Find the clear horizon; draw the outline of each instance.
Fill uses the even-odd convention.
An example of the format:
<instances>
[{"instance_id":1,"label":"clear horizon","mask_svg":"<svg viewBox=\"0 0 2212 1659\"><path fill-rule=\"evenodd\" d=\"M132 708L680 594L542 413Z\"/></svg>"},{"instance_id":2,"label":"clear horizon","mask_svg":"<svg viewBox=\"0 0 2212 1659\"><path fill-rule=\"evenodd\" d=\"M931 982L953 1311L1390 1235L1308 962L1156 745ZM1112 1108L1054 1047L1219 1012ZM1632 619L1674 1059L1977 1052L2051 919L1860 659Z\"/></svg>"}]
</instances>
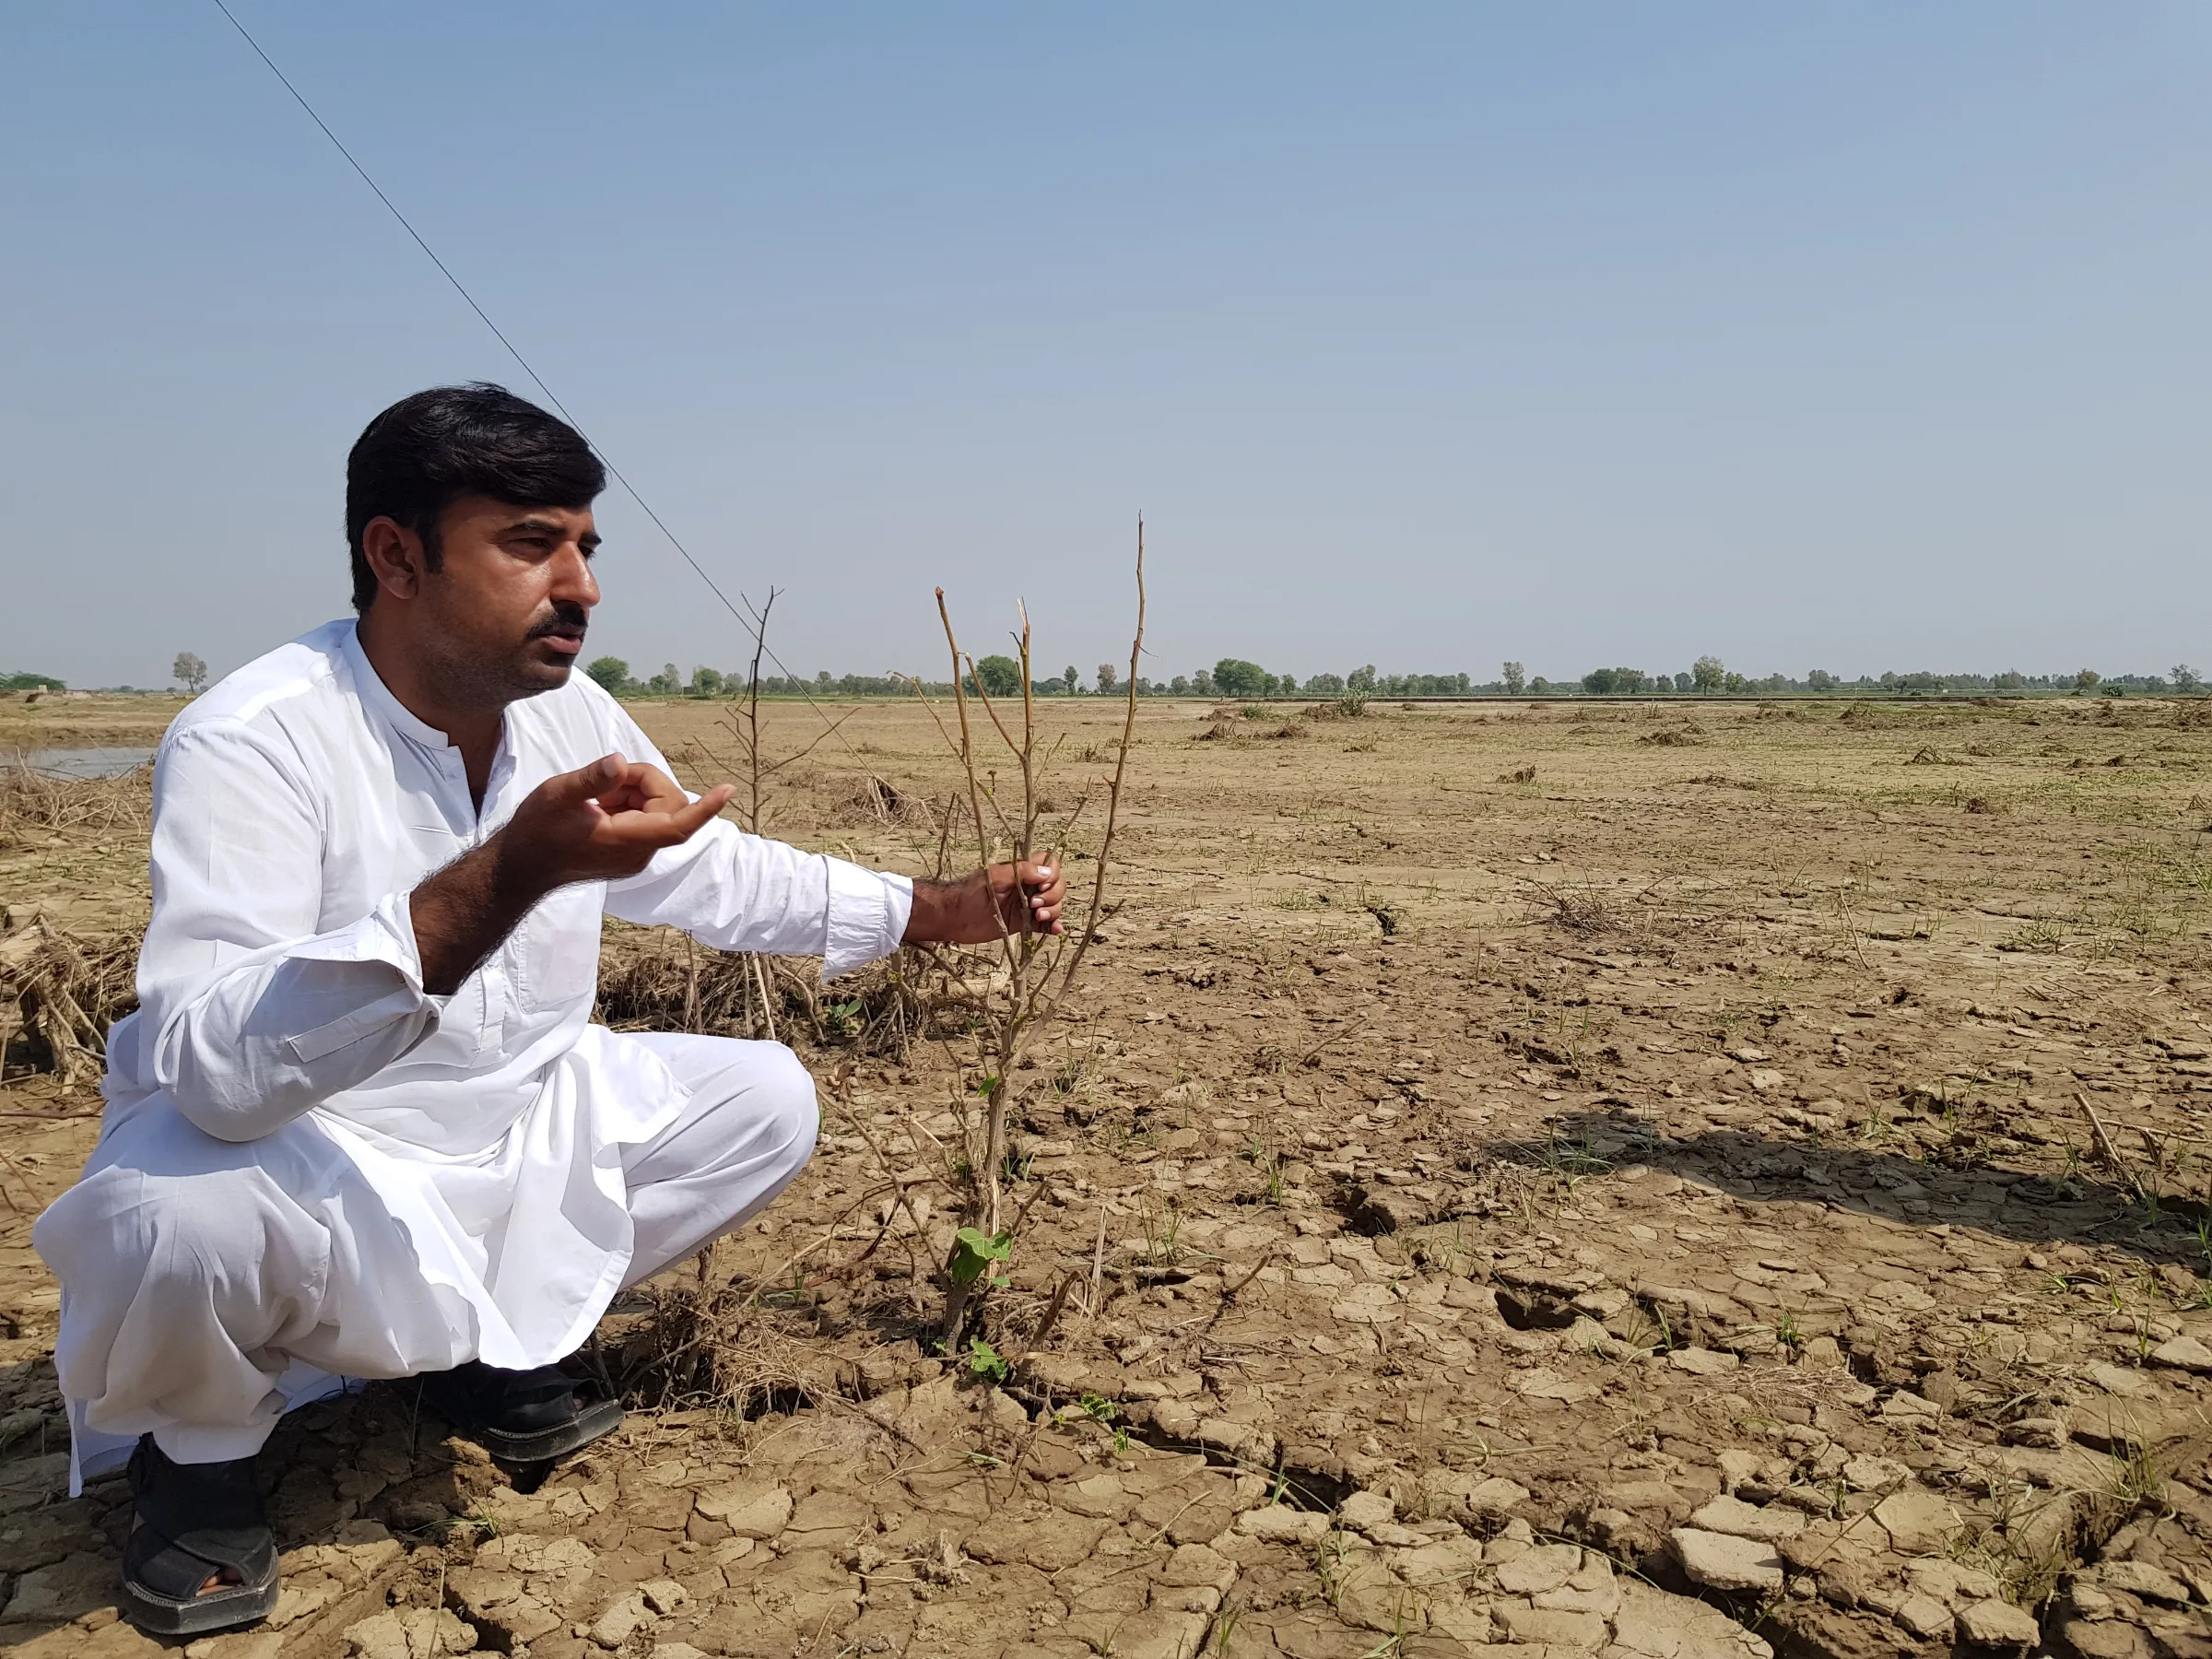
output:
<instances>
[{"instance_id":1,"label":"clear horizon","mask_svg":"<svg viewBox=\"0 0 2212 1659\"><path fill-rule=\"evenodd\" d=\"M2212 16L2178 5L1531 14L1509 9L1133 8L1105 19L1016 10L433 7L244 4L238 14L726 592L779 588L777 653L797 672L942 674L931 588L980 642L1029 602L1043 662L1125 662L1135 513L1147 514L1156 680L1238 654L1279 672L1497 673L1506 658L1558 680L1613 664L1675 672L1708 652L1745 673L2166 672L2201 659L2208 509L2204 190L2212 170ZM0 664L83 685L159 685L180 650L222 672L345 610L344 451L374 411L419 385L478 377L530 385L213 7L121 4L9 17L0 288L19 324L0 342L0 439L16 512ZM618 489L602 502L606 591L591 648L653 668L739 663L742 631Z\"/></svg>"}]
</instances>

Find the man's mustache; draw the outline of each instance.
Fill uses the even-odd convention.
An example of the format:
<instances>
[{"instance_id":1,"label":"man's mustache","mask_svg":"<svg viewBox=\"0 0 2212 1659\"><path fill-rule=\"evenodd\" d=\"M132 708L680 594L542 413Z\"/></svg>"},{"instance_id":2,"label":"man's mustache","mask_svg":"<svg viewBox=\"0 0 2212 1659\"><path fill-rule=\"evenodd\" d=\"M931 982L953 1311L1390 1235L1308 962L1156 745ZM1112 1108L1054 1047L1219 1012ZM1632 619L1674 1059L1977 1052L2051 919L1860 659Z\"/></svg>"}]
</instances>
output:
<instances>
[{"instance_id":1,"label":"man's mustache","mask_svg":"<svg viewBox=\"0 0 2212 1659\"><path fill-rule=\"evenodd\" d=\"M556 604L552 616L533 628L527 637L537 638L569 633L582 638L588 630L588 614L582 607L572 603Z\"/></svg>"}]
</instances>

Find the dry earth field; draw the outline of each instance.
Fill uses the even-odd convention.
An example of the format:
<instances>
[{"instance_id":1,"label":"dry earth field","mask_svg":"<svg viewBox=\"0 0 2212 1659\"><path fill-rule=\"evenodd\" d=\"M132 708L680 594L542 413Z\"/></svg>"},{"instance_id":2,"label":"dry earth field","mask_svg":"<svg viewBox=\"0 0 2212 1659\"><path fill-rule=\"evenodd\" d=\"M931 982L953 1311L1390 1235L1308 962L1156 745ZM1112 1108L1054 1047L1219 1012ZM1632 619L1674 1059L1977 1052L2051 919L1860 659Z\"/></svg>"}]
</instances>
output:
<instances>
[{"instance_id":1,"label":"dry earth field","mask_svg":"<svg viewBox=\"0 0 2212 1659\"><path fill-rule=\"evenodd\" d=\"M2200 1223L2212 1194L2212 726L2206 705L2071 700L1983 706L1373 705L1361 718L1145 704L1110 904L1073 1005L1022 1073L1017 1196L1032 1206L987 1329L1011 1371L999 1382L915 1340L939 1305L956 1038L884 1052L885 975L810 1006L786 973L779 1017L821 1082L821 1155L770 1216L617 1309L594 1357L641 1404L620 1434L525 1494L391 1383L295 1416L265 1455L289 1588L268 1626L193 1647L194 1659L783 1655L1358 1655L2212 1654L2212 1268ZM29 1220L86 1155L98 1100L17 1041L0 1105L0 1645L56 1659L151 1650L112 1610L121 1483L66 1500L51 1354L58 1296L29 1246ZM934 728L914 707L868 706L776 782L770 829L799 842L916 871L935 856L918 806L955 782ZM145 913L144 828L135 798L43 827L34 804L0 821L0 893L10 931L130 929ZM608 937L609 1018L728 1019L733 970L656 936ZM0 744L149 741L164 706L0 704ZM1063 749L1047 793L1066 809L1110 760L1118 712L1091 700L1040 705ZM638 710L694 783L729 747L710 704ZM776 709L776 747L819 731L811 711ZM1067 852L1087 882L1100 820L1087 811Z\"/></svg>"}]
</instances>

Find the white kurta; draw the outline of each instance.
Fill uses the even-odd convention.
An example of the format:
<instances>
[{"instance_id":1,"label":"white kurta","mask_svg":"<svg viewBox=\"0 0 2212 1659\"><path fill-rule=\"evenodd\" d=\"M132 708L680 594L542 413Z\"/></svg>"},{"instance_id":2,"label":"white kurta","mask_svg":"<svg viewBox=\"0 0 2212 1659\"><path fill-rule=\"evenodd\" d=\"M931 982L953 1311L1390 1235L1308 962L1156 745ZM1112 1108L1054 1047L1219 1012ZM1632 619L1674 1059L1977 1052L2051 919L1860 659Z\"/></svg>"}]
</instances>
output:
<instances>
[{"instance_id":1,"label":"white kurta","mask_svg":"<svg viewBox=\"0 0 2212 1659\"><path fill-rule=\"evenodd\" d=\"M609 752L669 768L617 701L586 678L511 706L480 812L472 802L459 751L397 702L365 659L349 620L330 624L234 673L179 715L156 760L151 918L138 965L139 1010L111 1033L102 1144L87 1168L88 1183L113 1145L145 1138L145 1113L173 1113L218 1141L287 1143L297 1122L336 1147L396 1225L354 1240L382 1304L374 1336L381 1375L443 1369L470 1357L515 1370L553 1362L582 1344L625 1278L633 1254L621 1151L663 1133L685 1108L687 1090L651 1047L592 1026L601 915L678 926L717 948L822 956L831 977L895 949L911 912L912 882L742 833L720 819L626 881L566 887L547 897L451 997L426 994L409 912L411 889L501 826L531 788ZM107 1462L139 1426L100 1419L98 1382L112 1362L93 1295L65 1272L58 1364L87 1472ZM40 1222L39 1245L52 1261L81 1253L103 1220L66 1194ZM295 1376L283 1385L295 1397L315 1379Z\"/></svg>"}]
</instances>

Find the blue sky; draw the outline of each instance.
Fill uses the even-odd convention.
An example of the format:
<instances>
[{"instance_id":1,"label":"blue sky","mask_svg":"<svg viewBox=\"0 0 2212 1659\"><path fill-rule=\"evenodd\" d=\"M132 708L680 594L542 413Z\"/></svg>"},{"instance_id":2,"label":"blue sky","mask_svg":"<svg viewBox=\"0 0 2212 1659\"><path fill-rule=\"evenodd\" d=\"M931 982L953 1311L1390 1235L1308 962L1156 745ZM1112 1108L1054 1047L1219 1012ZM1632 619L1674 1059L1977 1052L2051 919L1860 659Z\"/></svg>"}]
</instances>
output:
<instances>
[{"instance_id":1,"label":"blue sky","mask_svg":"<svg viewBox=\"0 0 2212 1659\"><path fill-rule=\"evenodd\" d=\"M1025 595L1049 665L1124 657L1134 516L1148 517L1156 675L1236 654L1302 675L1359 665L1493 676L1505 656L1558 678L1611 663L1673 670L1708 651L1747 671L2208 666L2212 218L2212 10L2179 5L1018 7L237 4L240 16L720 582L786 588L776 646L794 669L940 668L930 589L941 582L980 650ZM209 4L0 4L0 470L11 511L0 662L89 683L158 683L183 648L225 669L345 608L342 457L370 414L427 382L521 374ZM594 644L646 667L738 662L739 630L631 505L614 495Z\"/></svg>"}]
</instances>

